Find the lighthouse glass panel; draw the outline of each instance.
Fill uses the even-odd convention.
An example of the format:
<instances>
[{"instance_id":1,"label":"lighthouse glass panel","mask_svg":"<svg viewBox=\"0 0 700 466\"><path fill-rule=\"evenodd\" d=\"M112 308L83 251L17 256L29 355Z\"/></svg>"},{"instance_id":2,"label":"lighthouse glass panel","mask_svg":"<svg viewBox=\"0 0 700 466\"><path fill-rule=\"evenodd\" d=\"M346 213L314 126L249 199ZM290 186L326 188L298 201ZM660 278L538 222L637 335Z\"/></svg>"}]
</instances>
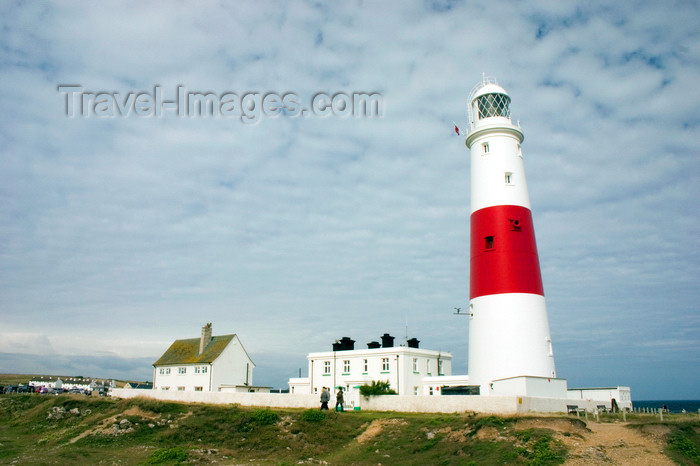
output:
<instances>
[{"instance_id":1,"label":"lighthouse glass panel","mask_svg":"<svg viewBox=\"0 0 700 466\"><path fill-rule=\"evenodd\" d=\"M491 117L503 117L510 118L510 99L507 95L501 94L486 94L478 97L477 102L479 115L479 119Z\"/></svg>"}]
</instances>

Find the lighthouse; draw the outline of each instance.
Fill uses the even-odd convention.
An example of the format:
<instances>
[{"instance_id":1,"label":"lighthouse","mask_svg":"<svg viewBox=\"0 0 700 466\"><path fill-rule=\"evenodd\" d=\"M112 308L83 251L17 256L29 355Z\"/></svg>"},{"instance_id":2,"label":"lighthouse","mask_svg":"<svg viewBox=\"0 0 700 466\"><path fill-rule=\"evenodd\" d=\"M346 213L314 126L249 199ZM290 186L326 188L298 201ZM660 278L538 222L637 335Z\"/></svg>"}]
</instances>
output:
<instances>
[{"instance_id":1,"label":"lighthouse","mask_svg":"<svg viewBox=\"0 0 700 466\"><path fill-rule=\"evenodd\" d=\"M555 367L529 197L524 168L524 158L521 145L525 136L520 127L511 121L509 95L493 78L484 78L471 92L469 98L469 112L470 128L465 141L470 152L471 174L469 347L468 360L469 384L479 386L481 395L488 395L495 381L519 377L536 378L556 378Z\"/></svg>"}]
</instances>

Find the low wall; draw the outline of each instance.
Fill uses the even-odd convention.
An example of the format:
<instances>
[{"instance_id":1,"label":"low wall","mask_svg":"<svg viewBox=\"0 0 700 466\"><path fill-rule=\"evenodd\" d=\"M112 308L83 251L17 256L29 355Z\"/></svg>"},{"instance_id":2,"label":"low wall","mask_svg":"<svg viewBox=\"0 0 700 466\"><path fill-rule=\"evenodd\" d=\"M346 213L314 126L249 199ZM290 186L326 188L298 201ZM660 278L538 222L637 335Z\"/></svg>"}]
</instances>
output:
<instances>
[{"instance_id":1,"label":"low wall","mask_svg":"<svg viewBox=\"0 0 700 466\"><path fill-rule=\"evenodd\" d=\"M506 414L515 414L533 412L546 412L551 413L566 412L566 399L506 396L382 396L361 399L362 410L381 411L424 412L456 413L469 411L483 413Z\"/></svg>"},{"instance_id":2,"label":"low wall","mask_svg":"<svg viewBox=\"0 0 700 466\"><path fill-rule=\"evenodd\" d=\"M215 404L237 404L247 406L253 406L287 408L315 408L320 406L319 395L298 394L258 393L214 392L179 391L120 389L111 389L110 396L121 398L130 398L143 397L166 401L189 402Z\"/></svg>"},{"instance_id":3,"label":"low wall","mask_svg":"<svg viewBox=\"0 0 700 466\"><path fill-rule=\"evenodd\" d=\"M567 399L506 396L418 396L386 395L388 396L359 397L361 411L384 411L438 413L478 412L500 414L514 414L532 412L566 412ZM320 408L319 395L296 394L208 392L112 389L111 396L125 398L146 397L166 401L191 402L214 404L237 404L247 406L253 406L283 408Z\"/></svg>"}]
</instances>

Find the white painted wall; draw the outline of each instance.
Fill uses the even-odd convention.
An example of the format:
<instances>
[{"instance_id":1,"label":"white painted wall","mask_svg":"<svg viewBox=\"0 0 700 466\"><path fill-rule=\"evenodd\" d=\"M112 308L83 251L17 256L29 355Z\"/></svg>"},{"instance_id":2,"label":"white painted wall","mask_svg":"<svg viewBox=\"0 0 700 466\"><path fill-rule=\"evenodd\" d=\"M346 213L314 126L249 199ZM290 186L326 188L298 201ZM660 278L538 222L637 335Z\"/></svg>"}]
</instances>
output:
<instances>
[{"instance_id":1,"label":"white painted wall","mask_svg":"<svg viewBox=\"0 0 700 466\"><path fill-rule=\"evenodd\" d=\"M231 341L216 360L212 364L212 386L211 391L218 391L222 385L253 385L253 369L255 366L243 347L237 335L234 335Z\"/></svg>"},{"instance_id":2,"label":"white painted wall","mask_svg":"<svg viewBox=\"0 0 700 466\"><path fill-rule=\"evenodd\" d=\"M270 393L270 387L257 386L243 385L237 385L233 386L227 385L221 385L218 390L220 392L226 392L249 393Z\"/></svg>"},{"instance_id":3,"label":"white painted wall","mask_svg":"<svg viewBox=\"0 0 700 466\"><path fill-rule=\"evenodd\" d=\"M185 391L194 391L196 387L202 387L202 391L210 391L210 386L211 366L207 363L202 363L198 364L187 364L159 366L155 368L154 385L154 390L162 390L177 391L181 389ZM180 373L180 368L184 368L185 374ZM196 373L196 368L199 368L200 373ZM206 368L206 373L204 373L202 368ZM161 368L165 373L161 374Z\"/></svg>"},{"instance_id":4,"label":"white painted wall","mask_svg":"<svg viewBox=\"0 0 700 466\"><path fill-rule=\"evenodd\" d=\"M290 378L288 382L289 390L290 394L307 394L311 393L309 386L310 386L308 377L304 378Z\"/></svg>"},{"instance_id":5,"label":"white painted wall","mask_svg":"<svg viewBox=\"0 0 700 466\"><path fill-rule=\"evenodd\" d=\"M567 394L571 405L577 405L581 408L585 407L588 411L592 411L599 405L604 405L607 409L611 409L612 405L612 399L615 399L620 409L626 409L631 410L633 406L631 395L631 390L629 386L618 386L616 387L582 388L576 388L568 389Z\"/></svg>"},{"instance_id":6,"label":"white painted wall","mask_svg":"<svg viewBox=\"0 0 700 466\"><path fill-rule=\"evenodd\" d=\"M358 390L360 385L369 384L373 381L388 381L392 389L396 390L399 394L414 395L414 387L418 387L418 394L421 394L422 380L425 376L438 376L438 360L442 360L442 374L451 375L451 368L452 357L450 353L424 349L400 346L396 347L310 353L307 357L309 364L309 378L294 378L289 380L290 391L294 390L294 393L320 393L323 386L333 388L341 386L346 388L347 395L352 397L354 392ZM383 359L388 359L388 370L383 367ZM349 371L345 371L345 361L349 361ZM414 371L413 361L415 357L417 365ZM328 362L329 372L325 371ZM367 359L367 371L364 363Z\"/></svg>"},{"instance_id":7,"label":"white painted wall","mask_svg":"<svg viewBox=\"0 0 700 466\"><path fill-rule=\"evenodd\" d=\"M541 377L532 377L524 376L493 381L489 389L489 395L504 396L517 396L540 397L563 399L567 397L567 383L566 379L549 378Z\"/></svg>"},{"instance_id":8,"label":"white painted wall","mask_svg":"<svg viewBox=\"0 0 700 466\"><path fill-rule=\"evenodd\" d=\"M359 407L364 411L383 411L448 413L471 412L502 414L514 414L532 412L566 412L567 400L531 397L471 396L447 396L437 397L402 395L388 395L366 398L360 396ZM112 389L111 396L122 398L143 397L162 400L182 402L194 402L216 404L236 404L248 406L287 408L320 408L319 395L301 395L258 393L194 392L151 391L120 389Z\"/></svg>"}]
</instances>

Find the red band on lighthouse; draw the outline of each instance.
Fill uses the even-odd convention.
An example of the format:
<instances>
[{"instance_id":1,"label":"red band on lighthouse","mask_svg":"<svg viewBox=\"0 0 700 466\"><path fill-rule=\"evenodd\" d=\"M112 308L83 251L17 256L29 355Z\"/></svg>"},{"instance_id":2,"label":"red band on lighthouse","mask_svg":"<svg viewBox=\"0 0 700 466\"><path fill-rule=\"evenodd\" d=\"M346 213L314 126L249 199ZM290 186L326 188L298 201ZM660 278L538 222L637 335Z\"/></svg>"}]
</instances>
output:
<instances>
[{"instance_id":1,"label":"red band on lighthouse","mask_svg":"<svg viewBox=\"0 0 700 466\"><path fill-rule=\"evenodd\" d=\"M500 205L481 209L474 212L471 217L470 299L487 295L509 293L527 293L544 295L531 212L527 207L508 205Z\"/></svg>"}]
</instances>

